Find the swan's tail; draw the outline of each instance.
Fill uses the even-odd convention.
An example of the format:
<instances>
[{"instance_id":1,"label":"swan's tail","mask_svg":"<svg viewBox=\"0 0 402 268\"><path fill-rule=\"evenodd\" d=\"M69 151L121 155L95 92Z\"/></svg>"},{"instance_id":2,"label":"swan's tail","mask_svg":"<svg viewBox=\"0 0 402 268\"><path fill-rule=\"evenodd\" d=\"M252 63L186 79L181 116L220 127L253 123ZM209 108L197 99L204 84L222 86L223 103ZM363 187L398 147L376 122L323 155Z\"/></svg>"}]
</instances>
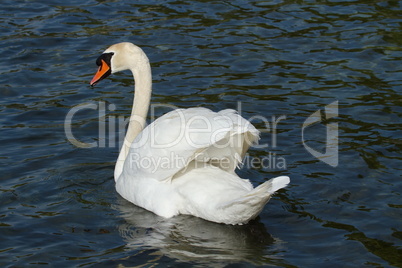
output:
<instances>
[{"instance_id":1,"label":"swan's tail","mask_svg":"<svg viewBox=\"0 0 402 268\"><path fill-rule=\"evenodd\" d=\"M272 179L260 185L244 196L231 201L227 203L220 206L219 209L230 211L229 215L233 215L233 224L244 224L257 217L271 197L275 192L282 188L286 187L290 181L289 177L285 176L281 176Z\"/></svg>"},{"instance_id":2,"label":"swan's tail","mask_svg":"<svg viewBox=\"0 0 402 268\"><path fill-rule=\"evenodd\" d=\"M272 194L281 189L287 186L290 182L290 178L287 176L279 176L281 177L277 177L270 180L257 187L256 190L260 188L266 188L267 186L267 191L271 194Z\"/></svg>"}]
</instances>

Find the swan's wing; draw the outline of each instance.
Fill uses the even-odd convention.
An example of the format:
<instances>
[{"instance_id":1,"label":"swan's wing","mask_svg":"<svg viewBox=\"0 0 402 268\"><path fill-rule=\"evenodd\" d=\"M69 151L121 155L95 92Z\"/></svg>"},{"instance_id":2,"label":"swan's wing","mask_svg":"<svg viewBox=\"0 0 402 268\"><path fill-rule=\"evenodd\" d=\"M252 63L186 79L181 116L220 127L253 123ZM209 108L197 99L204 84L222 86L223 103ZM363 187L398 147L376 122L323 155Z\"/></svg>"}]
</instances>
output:
<instances>
[{"instance_id":1,"label":"swan's wing","mask_svg":"<svg viewBox=\"0 0 402 268\"><path fill-rule=\"evenodd\" d=\"M190 163L211 163L232 172L241 160L250 145L256 142L259 137L259 132L251 123L240 116L233 110L226 110L216 113L204 108L191 108L189 109L178 109L170 112L157 119L139 134L131 146L130 151L125 161L122 175L133 177L151 177L160 181L169 181L180 172L184 172Z\"/></svg>"}]
</instances>

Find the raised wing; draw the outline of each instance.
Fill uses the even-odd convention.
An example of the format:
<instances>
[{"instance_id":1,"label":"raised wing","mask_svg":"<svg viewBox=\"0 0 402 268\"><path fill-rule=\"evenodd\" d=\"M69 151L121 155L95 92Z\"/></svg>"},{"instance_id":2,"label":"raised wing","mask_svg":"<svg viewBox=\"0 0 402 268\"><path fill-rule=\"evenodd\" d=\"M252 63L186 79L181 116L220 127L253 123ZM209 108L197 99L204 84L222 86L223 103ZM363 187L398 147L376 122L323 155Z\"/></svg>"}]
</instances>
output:
<instances>
[{"instance_id":1,"label":"raised wing","mask_svg":"<svg viewBox=\"0 0 402 268\"><path fill-rule=\"evenodd\" d=\"M233 172L245 154L249 147L259 139L259 132L251 123L240 116L233 110L224 110L217 113L205 108L191 108L189 109L177 109L166 114L156 120L142 131L136 138L132 144L128 155L125 161L122 176L155 178L160 181L168 181L177 178L189 169L206 163L215 165L229 172Z\"/></svg>"}]
</instances>

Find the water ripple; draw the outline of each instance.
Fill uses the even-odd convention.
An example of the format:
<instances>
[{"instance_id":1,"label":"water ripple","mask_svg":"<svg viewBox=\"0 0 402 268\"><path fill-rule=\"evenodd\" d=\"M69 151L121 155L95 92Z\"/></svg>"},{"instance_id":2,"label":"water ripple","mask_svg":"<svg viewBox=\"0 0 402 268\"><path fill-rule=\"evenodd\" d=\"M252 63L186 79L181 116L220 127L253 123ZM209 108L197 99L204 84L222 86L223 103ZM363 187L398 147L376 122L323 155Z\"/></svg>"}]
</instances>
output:
<instances>
[{"instance_id":1,"label":"water ripple","mask_svg":"<svg viewBox=\"0 0 402 268\"><path fill-rule=\"evenodd\" d=\"M1 166L0 200L1 256L6 256L0 263L5 267L41 264L68 266L169 265L224 266L229 263L244 265L307 266L401 266L401 209L402 111L401 90L402 86L400 16L402 8L400 1L180 1L150 2L50 0L45 3L4 0L0 12L1 42L0 89ZM216 225L189 217L181 217L166 221L123 201L114 190L113 169L118 150L118 134L107 131L108 146L104 148L79 149L67 140L64 130L64 119L71 108L84 103L116 105L106 111L106 124L111 117L127 117L132 103L132 77L127 73L114 75L94 89L87 86L96 68L94 60L107 46L122 41L131 41L143 47L152 62L154 81L153 103L166 103L180 107L204 106L215 110L240 107L242 115L247 118L257 115L268 119L268 126L281 115L285 117L277 124L276 137L264 121L255 119L252 123L262 130L261 144L269 144L268 149L252 148L249 158L271 157L270 166L239 170L240 175L258 184L275 175L286 174L292 177L292 184L273 198L255 223L240 227ZM339 165L334 169L308 153L304 144L325 151L325 124L337 123L339 127ZM72 127L75 137L84 142L100 142L99 133L98 110L87 110L76 115ZM339 116L305 130L305 144L302 139L302 126L309 115L335 101L339 103ZM281 157L285 160L285 170L272 163Z\"/></svg>"}]
</instances>

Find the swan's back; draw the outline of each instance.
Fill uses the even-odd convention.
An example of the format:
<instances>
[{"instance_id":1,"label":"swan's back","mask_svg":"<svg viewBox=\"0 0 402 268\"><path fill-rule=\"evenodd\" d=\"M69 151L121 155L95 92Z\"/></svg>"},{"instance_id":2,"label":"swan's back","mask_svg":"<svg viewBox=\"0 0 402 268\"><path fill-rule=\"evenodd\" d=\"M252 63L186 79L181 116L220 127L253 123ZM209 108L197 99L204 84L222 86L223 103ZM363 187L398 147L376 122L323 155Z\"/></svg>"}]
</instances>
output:
<instances>
[{"instance_id":1,"label":"swan's back","mask_svg":"<svg viewBox=\"0 0 402 268\"><path fill-rule=\"evenodd\" d=\"M177 182L173 182L182 198L182 202L180 208L179 213L192 215L220 223L231 224L243 224L248 222L258 216L261 211L274 193L281 188L285 187L289 182L289 178L285 176L275 178L262 184L255 189L248 180L241 179L235 174L228 173L217 167L208 165L203 167L194 169L182 176Z\"/></svg>"},{"instance_id":2,"label":"swan's back","mask_svg":"<svg viewBox=\"0 0 402 268\"><path fill-rule=\"evenodd\" d=\"M140 133L132 144L120 176L115 177L116 182L121 176L130 178L139 177L150 177L159 181L169 181L179 173L184 171L191 161L206 162L214 163L229 172L233 172L250 146L259 140L259 132L252 124L240 116L233 110L224 110L218 113L205 108L190 108L188 109L178 109L170 112L157 119Z\"/></svg>"},{"instance_id":3,"label":"swan's back","mask_svg":"<svg viewBox=\"0 0 402 268\"><path fill-rule=\"evenodd\" d=\"M121 174L116 180L116 189L124 198L161 216L170 217L180 214L187 214L192 215L216 222L231 224L243 224L256 217L275 191L289 184L289 177L279 177L265 183L254 189L249 180L239 178L234 171L251 144L258 142L259 134L257 129L233 110L226 110L216 113L204 108L191 108L172 111L157 119L140 133L132 144Z\"/></svg>"}]
</instances>

